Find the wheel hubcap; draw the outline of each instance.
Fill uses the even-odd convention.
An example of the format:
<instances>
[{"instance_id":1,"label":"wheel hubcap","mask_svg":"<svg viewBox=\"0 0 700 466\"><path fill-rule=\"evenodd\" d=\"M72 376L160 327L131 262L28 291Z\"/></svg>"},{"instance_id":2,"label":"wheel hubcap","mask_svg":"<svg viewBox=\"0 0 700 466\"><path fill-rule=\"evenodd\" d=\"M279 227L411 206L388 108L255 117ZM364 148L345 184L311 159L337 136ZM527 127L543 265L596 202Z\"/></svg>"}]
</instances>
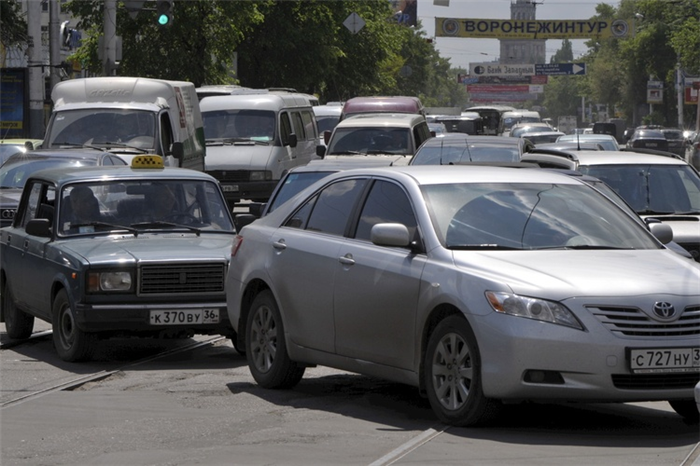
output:
<instances>
[{"instance_id":1,"label":"wheel hubcap","mask_svg":"<svg viewBox=\"0 0 700 466\"><path fill-rule=\"evenodd\" d=\"M467 402L473 375L473 368L472 359L466 341L457 334L452 333L444 336L436 347L432 363L432 382L437 398L444 407L450 410L460 409Z\"/></svg>"},{"instance_id":2,"label":"wheel hubcap","mask_svg":"<svg viewBox=\"0 0 700 466\"><path fill-rule=\"evenodd\" d=\"M268 307L264 306L257 309L251 328L251 353L256 368L262 372L267 372L271 369L276 353L277 341L276 324L271 310Z\"/></svg>"}]
</instances>

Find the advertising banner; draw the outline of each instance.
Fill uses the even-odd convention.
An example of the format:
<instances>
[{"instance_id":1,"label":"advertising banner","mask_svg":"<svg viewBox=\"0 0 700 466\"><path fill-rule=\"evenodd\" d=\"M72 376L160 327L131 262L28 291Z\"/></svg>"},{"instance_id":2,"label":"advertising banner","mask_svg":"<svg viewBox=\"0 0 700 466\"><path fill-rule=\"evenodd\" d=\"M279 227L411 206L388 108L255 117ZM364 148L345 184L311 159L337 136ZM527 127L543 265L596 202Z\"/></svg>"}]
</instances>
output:
<instances>
[{"instance_id":1,"label":"advertising banner","mask_svg":"<svg viewBox=\"0 0 700 466\"><path fill-rule=\"evenodd\" d=\"M577 39L596 38L600 39L629 37L633 35L634 27L633 23L625 20L538 20L518 20L454 18L435 18L435 37L493 38L502 39Z\"/></svg>"},{"instance_id":2,"label":"advertising banner","mask_svg":"<svg viewBox=\"0 0 700 466\"><path fill-rule=\"evenodd\" d=\"M2 139L13 138L23 138L27 137L29 130L29 119L28 72L26 68L4 68L0 70L0 128Z\"/></svg>"}]
</instances>

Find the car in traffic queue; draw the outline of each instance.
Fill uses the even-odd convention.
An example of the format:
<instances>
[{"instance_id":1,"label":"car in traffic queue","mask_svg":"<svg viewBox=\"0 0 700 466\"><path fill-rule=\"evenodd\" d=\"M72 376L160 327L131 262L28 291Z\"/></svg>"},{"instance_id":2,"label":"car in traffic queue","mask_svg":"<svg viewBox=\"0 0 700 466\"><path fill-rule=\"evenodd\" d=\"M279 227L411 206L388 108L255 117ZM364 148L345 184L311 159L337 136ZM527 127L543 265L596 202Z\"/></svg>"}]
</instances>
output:
<instances>
[{"instance_id":1,"label":"car in traffic queue","mask_svg":"<svg viewBox=\"0 0 700 466\"><path fill-rule=\"evenodd\" d=\"M388 158L392 160L397 164L408 164L411 158L422 143L432 137L425 117L421 115L405 113L387 114L360 114L341 120L334 129L328 141L328 145L321 145L317 146L316 154L323 159L343 161L352 157L359 158L373 157Z\"/></svg>"},{"instance_id":2,"label":"car in traffic queue","mask_svg":"<svg viewBox=\"0 0 700 466\"><path fill-rule=\"evenodd\" d=\"M79 361L91 358L98 340L122 336L156 338L190 337L195 334L234 335L226 310L224 282L230 259L230 248L236 232L219 183L212 177L202 172L183 168L164 168L162 158L153 154L133 158L131 167L63 167L35 172L27 180L13 225L0 229L0 288L2 292L2 316L9 339L25 339L31 335L36 317L51 324L56 351L63 361Z\"/></svg>"},{"instance_id":3,"label":"car in traffic queue","mask_svg":"<svg viewBox=\"0 0 700 466\"><path fill-rule=\"evenodd\" d=\"M614 136L608 134L594 133L579 133L575 134L570 134L561 136L555 141L557 142L592 143L598 143L602 145L605 150L612 151L616 151L620 150L620 146L617 140Z\"/></svg>"},{"instance_id":4,"label":"car in traffic queue","mask_svg":"<svg viewBox=\"0 0 700 466\"><path fill-rule=\"evenodd\" d=\"M519 162L522 154L533 149L535 145L525 138L516 138L497 136L475 136L462 133L448 133L442 138L432 138L425 141L417 150L409 165L435 165L442 164L446 165L467 162Z\"/></svg>"},{"instance_id":5,"label":"car in traffic queue","mask_svg":"<svg viewBox=\"0 0 700 466\"><path fill-rule=\"evenodd\" d=\"M36 149L40 147L43 141L40 139L21 139L14 138L10 139L0 139L0 166L11 156L16 154L25 153L28 151Z\"/></svg>"},{"instance_id":6,"label":"car in traffic queue","mask_svg":"<svg viewBox=\"0 0 700 466\"><path fill-rule=\"evenodd\" d=\"M226 287L229 318L246 353L251 376L264 388L290 388L302 379L306 366L322 365L415 386L427 397L436 416L444 423L463 426L485 423L502 402L533 401L621 402L666 400L677 413L697 423L693 388L700 378L700 265L666 249L656 237L668 234L668 225L651 225L651 232L594 188L579 179L553 170L474 166L405 166L348 170L326 176L266 216L244 227L235 239Z\"/></svg>"},{"instance_id":7,"label":"car in traffic queue","mask_svg":"<svg viewBox=\"0 0 700 466\"><path fill-rule=\"evenodd\" d=\"M128 163L119 156L106 151L84 148L74 149L41 149L24 152L11 156L0 167L0 227L9 226L12 222L27 178L36 171L63 166L123 166Z\"/></svg>"},{"instance_id":8,"label":"car in traffic queue","mask_svg":"<svg viewBox=\"0 0 700 466\"><path fill-rule=\"evenodd\" d=\"M686 162L672 154L662 155L655 153L639 153L628 150L622 151L576 151L540 154L536 148L533 153L526 154L521 161L535 163L551 168L561 168L576 170L602 180L613 189L645 220L662 222L671 226L673 233L673 241L688 251L696 261L700 261L700 174Z\"/></svg>"},{"instance_id":9,"label":"car in traffic queue","mask_svg":"<svg viewBox=\"0 0 700 466\"><path fill-rule=\"evenodd\" d=\"M660 129L642 127L638 127L631 136L626 145L628 149L637 149L637 148L658 150L665 151L669 151L669 146L667 138Z\"/></svg>"}]
</instances>

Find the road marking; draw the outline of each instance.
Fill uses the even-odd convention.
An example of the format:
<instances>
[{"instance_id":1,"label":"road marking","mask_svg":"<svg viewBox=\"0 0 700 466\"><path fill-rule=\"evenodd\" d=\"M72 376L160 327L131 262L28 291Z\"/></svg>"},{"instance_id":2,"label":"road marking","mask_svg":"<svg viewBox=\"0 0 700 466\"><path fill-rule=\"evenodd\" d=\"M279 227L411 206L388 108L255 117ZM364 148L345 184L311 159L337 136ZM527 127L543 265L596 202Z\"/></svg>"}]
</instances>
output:
<instances>
[{"instance_id":1,"label":"road marking","mask_svg":"<svg viewBox=\"0 0 700 466\"><path fill-rule=\"evenodd\" d=\"M370 464L369 466L387 466L392 464L402 458L422 445L428 442L442 433L450 427L447 425L442 425L437 428L430 428L411 440L379 459Z\"/></svg>"}]
</instances>

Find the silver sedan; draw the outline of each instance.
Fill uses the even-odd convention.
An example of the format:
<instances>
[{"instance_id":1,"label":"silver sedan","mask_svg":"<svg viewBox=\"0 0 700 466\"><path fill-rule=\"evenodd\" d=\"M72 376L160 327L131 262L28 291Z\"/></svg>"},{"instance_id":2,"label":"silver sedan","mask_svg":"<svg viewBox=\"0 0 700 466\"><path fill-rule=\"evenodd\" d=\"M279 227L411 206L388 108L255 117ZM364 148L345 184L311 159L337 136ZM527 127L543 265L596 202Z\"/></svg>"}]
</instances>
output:
<instances>
[{"instance_id":1,"label":"silver sedan","mask_svg":"<svg viewBox=\"0 0 700 466\"><path fill-rule=\"evenodd\" d=\"M504 401L543 400L614 402L667 400L680 415L698 422L693 389L700 376L700 264L685 259L662 246L671 237L668 225L652 224L649 231L597 191L573 177L547 171L481 166L409 166L350 170L333 174L315 183L265 217L243 228L234 242L226 289L229 316L256 382L266 388L289 388L300 382L308 365L323 365L416 386L426 396L440 421L454 425L476 425L487 421Z\"/></svg>"}]
</instances>

